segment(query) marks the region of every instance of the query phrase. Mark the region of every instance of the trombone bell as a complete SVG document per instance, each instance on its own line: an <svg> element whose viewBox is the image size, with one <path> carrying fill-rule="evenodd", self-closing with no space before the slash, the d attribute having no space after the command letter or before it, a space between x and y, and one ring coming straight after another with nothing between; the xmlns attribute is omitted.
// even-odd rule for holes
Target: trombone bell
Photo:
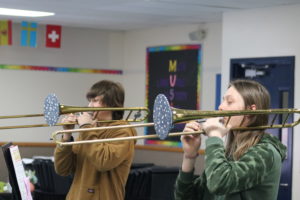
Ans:
<svg viewBox="0 0 300 200"><path fill-rule="evenodd" d="M54 126L57 122L59 118L60 114L60 105L58 101L58 99L55 94L49 94L46 98L44 104L44 116L45 120L49 126Z"/></svg>

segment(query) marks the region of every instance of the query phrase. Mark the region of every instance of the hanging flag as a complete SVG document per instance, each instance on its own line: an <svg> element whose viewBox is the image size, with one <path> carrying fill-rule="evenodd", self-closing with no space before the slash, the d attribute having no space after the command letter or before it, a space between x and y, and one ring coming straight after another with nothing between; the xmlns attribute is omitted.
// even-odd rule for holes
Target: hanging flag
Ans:
<svg viewBox="0 0 300 200"><path fill-rule="evenodd" d="M53 48L60 48L61 46L61 26L59 25L46 25L46 47Z"/></svg>
<svg viewBox="0 0 300 200"><path fill-rule="evenodd" d="M0 45L12 45L12 24L11 20L0 20Z"/></svg>
<svg viewBox="0 0 300 200"><path fill-rule="evenodd" d="M25 46L36 47L37 45L37 23L33 22L28 22L24 21L22 22L21 23L21 46Z"/></svg>

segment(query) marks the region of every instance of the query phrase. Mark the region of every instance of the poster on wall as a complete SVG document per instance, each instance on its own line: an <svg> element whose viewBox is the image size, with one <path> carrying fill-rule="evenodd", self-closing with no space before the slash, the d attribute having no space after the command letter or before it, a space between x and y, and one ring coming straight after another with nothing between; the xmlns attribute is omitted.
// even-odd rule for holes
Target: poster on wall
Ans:
<svg viewBox="0 0 300 200"><path fill-rule="evenodd" d="M175 108L196 110L199 109L200 99L200 83L201 61L201 45L174 45L172 46L167 46L151 47L147 48L146 92L146 105L150 111L148 119L148 122L153 122L153 106L155 98L158 94L164 94L168 99L170 106ZM180 137L169 137L164 140L156 139L149 139L145 141L145 144L169 146L170 147L181 147ZM185 124L176 124L170 132L178 132L183 130ZM154 127L147 127L145 130L147 136L155 133Z"/></svg>

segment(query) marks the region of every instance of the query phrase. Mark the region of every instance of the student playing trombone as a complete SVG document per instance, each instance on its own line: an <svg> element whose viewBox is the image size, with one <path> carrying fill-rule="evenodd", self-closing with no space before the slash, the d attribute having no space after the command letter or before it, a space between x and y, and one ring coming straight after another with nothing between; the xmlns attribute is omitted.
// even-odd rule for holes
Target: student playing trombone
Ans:
<svg viewBox="0 0 300 200"><path fill-rule="evenodd" d="M175 196L177 200L238 200L247 199L256 200L260 199L267 200L276 200L278 192L282 162L286 154L286 147L276 138L262 130L254 130L234 131L230 129L234 128L244 126L250 127L267 125L268 121L268 115L251 115L228 117L222 119L218 118L211 118L201 125L195 121L187 124L184 131L196 131L203 129L208 137L206 141L205 160L205 168L201 176L195 179L193 172L199 148L201 143L201 139L199 135L189 135L181 137L184 153L181 171L177 178L175 189ZM254 81L246 80L238 80L231 82L228 88L219 107L219 110L250 110L269 109L270 97L268 91L260 84ZM222 138L226 136L227 143L225 147Z"/></svg>
<svg viewBox="0 0 300 200"><path fill-rule="evenodd" d="M110 143L102 143L84 144L69 146L57 146L54 153L55 163L55 169L58 174L63 176L74 175L74 178L66 199L71 200L123 200L125 196L125 187L132 161L133 161L135 141L122 141ZM122 86L118 83L104 80L95 83L87 94L87 98L89 102L89 107L123 107L124 101L124 91ZM121 120L125 111L98 111L91 115L85 112L78 116L71 114L66 116L62 121L64 123L73 123L77 121L80 128L89 128L93 127L121 125L127 124L127 122L119 121L101 123L96 121L102 121ZM135 129L129 128L122 128L118 129L110 129L97 131L81 132L76 140L90 140L133 136L137 135ZM64 142L73 140L70 134L65 133L62 139L63 143ZM65 125L63 129L73 129L75 125Z"/></svg>

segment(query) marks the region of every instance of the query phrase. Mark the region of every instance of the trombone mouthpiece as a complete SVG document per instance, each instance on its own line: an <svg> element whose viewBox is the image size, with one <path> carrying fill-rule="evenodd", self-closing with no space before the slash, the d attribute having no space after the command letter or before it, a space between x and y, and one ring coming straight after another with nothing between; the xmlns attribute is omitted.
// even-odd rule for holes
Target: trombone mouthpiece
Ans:
<svg viewBox="0 0 300 200"><path fill-rule="evenodd" d="M201 118L203 119L199 119L195 121L200 124L205 122L208 120L204 118ZM224 118L222 117L220 117L219 122L223 124L224 124Z"/></svg>
<svg viewBox="0 0 300 200"><path fill-rule="evenodd" d="M196 122L200 124L206 122L207 119L200 119L196 120Z"/></svg>
<svg viewBox="0 0 300 200"><path fill-rule="evenodd" d="M94 112L95 111L87 111L88 114L92 117ZM77 116L79 116L83 114L83 112L79 112L74 114Z"/></svg>

